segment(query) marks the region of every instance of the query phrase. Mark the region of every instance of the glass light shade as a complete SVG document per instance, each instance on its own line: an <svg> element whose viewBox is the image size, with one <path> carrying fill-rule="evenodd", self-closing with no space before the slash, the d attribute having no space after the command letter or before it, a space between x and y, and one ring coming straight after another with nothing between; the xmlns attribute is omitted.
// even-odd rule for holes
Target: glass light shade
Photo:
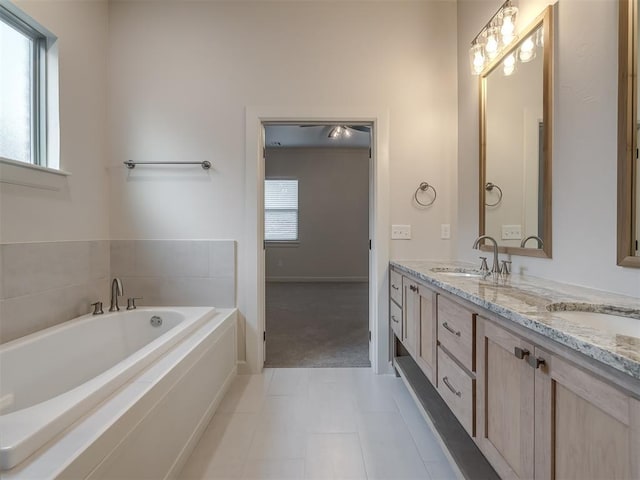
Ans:
<svg viewBox="0 0 640 480"><path fill-rule="evenodd" d="M500 43L499 28L496 26L490 26L486 31L484 36L485 38L485 51L488 58L491 59L495 58L499 52L500 48Z"/></svg>
<svg viewBox="0 0 640 480"><path fill-rule="evenodd" d="M480 44L476 43L469 49L471 71L473 75L479 75L484 69L486 60L485 55L484 46Z"/></svg>
<svg viewBox="0 0 640 480"><path fill-rule="evenodd" d="M516 59L514 54L512 53L505 57L504 61L503 62L503 72L505 76L509 76L513 74L515 72L516 64Z"/></svg>
<svg viewBox="0 0 640 480"><path fill-rule="evenodd" d="M517 7L510 6L503 9L499 16L501 20L500 34L501 34L503 43L506 45L510 43L515 37L516 19L518 11Z"/></svg>
<svg viewBox="0 0 640 480"><path fill-rule="evenodd" d="M536 50L534 41L532 37L528 37L522 44L520 47L518 57L521 62L526 63L534 59L536 55Z"/></svg>
<svg viewBox="0 0 640 480"><path fill-rule="evenodd" d="M535 37L535 43L537 47L543 47L544 45L544 28L541 26L536 32L534 35Z"/></svg>

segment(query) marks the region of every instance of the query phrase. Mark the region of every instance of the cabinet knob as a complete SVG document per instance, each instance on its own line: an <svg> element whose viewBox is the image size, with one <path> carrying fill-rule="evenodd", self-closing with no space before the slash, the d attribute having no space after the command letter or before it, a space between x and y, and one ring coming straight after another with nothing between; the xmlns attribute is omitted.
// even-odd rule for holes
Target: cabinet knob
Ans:
<svg viewBox="0 0 640 480"><path fill-rule="evenodd" d="M409 287L411 291L417 292L417 287L413 285L410 285Z"/></svg>
<svg viewBox="0 0 640 480"><path fill-rule="evenodd" d="M537 369L541 366L545 364L545 360L544 359L540 357L536 357L528 356L527 358L527 362L532 368Z"/></svg>
<svg viewBox="0 0 640 480"><path fill-rule="evenodd" d="M519 359L523 359L528 356L529 356L530 352L526 349L521 348L519 347L515 347L514 350L514 355Z"/></svg>

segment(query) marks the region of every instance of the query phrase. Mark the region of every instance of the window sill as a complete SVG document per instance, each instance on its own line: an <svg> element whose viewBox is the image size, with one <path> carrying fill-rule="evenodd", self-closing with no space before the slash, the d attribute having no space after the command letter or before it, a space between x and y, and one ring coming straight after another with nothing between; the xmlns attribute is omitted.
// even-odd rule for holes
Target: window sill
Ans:
<svg viewBox="0 0 640 480"><path fill-rule="evenodd" d="M299 246L300 242L298 241L265 241L265 247L268 248L294 248Z"/></svg>
<svg viewBox="0 0 640 480"><path fill-rule="evenodd" d="M0 157L0 183L9 184L40 189L57 191L62 189L66 185L67 177L71 176L71 173L65 171L11 160Z"/></svg>

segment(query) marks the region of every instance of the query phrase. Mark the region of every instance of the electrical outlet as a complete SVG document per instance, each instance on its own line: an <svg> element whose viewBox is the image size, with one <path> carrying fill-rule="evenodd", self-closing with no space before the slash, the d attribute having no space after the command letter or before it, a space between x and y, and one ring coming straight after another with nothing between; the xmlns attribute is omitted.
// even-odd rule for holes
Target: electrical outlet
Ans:
<svg viewBox="0 0 640 480"><path fill-rule="evenodd" d="M411 225L392 225L392 229L391 236L392 239L407 240L411 239Z"/></svg>
<svg viewBox="0 0 640 480"><path fill-rule="evenodd" d="M522 238L521 225L502 225L502 240L519 240Z"/></svg>
<svg viewBox="0 0 640 480"><path fill-rule="evenodd" d="M441 239L450 239L451 234L450 229L450 224L441 224Z"/></svg>

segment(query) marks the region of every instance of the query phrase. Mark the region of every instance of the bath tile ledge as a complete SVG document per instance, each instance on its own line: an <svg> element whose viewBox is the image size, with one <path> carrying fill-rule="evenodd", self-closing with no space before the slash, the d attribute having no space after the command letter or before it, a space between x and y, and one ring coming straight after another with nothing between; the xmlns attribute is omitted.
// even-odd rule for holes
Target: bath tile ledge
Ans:
<svg viewBox="0 0 640 480"><path fill-rule="evenodd" d="M389 262L396 269L464 299L602 363L640 380L640 338L616 334L566 320L547 310L547 305L554 303L573 303L615 306L623 310L640 310L640 298L625 296L529 276L514 274L499 280L499 285L495 285L492 279L484 280L479 277L456 276L440 272L435 272L431 269L456 267L477 270L477 265L459 262L411 260L398 260Z"/></svg>

